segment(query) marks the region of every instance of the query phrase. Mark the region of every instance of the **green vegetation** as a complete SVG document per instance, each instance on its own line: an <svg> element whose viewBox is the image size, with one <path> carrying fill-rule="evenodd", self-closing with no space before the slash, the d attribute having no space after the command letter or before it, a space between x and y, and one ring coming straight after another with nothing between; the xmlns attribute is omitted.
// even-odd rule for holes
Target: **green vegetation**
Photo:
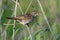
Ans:
<svg viewBox="0 0 60 40"><path fill-rule="evenodd" d="M29 26L31 32L32 38L34 40L54 40L57 39L55 40L60 40L60 0L40 0L42 7L45 13L45 15L48 20L47 21L49 22L50 28L49 28L48 24L47 24L42 11L41 8L38 3L37 0L33 0L32 3L29 8L27 12L27 14L31 13L32 11L36 11L40 14L34 19L34 21L29 24L30 28ZM16 4L16 0L11 1L13 0L2 0L2 4L3 2L2 7L4 11L1 19L1 21L3 30L2 34L3 34L5 30L6 34L6 40L12 40L13 33L13 29L15 30L14 33L15 38L13 39L18 40L30 40L29 35L27 28L23 25L21 24L17 21L16 22L15 28L12 28L15 26L13 25L8 25L8 26L4 24L14 24L14 21L13 20L9 20L5 18L8 17L12 17L10 16L14 17L14 9ZM23 11L23 13L24 15L28 7L30 2L32 1L30 0L20 0L19 2L20 6L18 5L17 7L16 16L22 15L22 12ZM51 32L52 29L52 34ZM22 9L22 11L21 12L21 10ZM51 27L51 31L50 29ZM21 8L20 10L20 8L21 7ZM9 23L9 21L10 21L10 22ZM38 23L38 24L37 25L37 23ZM4 36L5 36L5 35L4 34ZM55 37L56 38L54 38L54 37Z"/></svg>

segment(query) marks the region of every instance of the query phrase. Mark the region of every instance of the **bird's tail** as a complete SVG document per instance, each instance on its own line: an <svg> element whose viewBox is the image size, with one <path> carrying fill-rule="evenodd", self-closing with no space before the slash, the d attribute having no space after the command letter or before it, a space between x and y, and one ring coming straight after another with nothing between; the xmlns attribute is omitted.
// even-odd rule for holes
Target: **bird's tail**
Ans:
<svg viewBox="0 0 60 40"><path fill-rule="evenodd" d="M18 19L16 18L10 17L6 17L7 19L16 20Z"/></svg>

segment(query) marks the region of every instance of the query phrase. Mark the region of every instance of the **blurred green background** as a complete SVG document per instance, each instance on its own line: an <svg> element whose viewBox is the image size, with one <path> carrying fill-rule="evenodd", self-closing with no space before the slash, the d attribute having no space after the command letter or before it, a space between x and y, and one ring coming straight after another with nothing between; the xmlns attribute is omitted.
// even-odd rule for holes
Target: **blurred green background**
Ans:
<svg viewBox="0 0 60 40"><path fill-rule="evenodd" d="M27 12L26 12L26 9L27 9L31 1L31 0L19 0L19 2L18 3L20 4L17 6L17 12L16 12L16 16L22 15L22 13L20 9L20 7L21 7L22 10L24 15L25 14L25 11L27 15L28 13L31 13L32 11L36 11L39 12L39 15L34 19L34 21L29 24L30 27L29 27L31 32L31 35L32 35L33 40L53 40L56 39L56 40L60 40L60 0L40 0L42 6L44 11L53 32L52 32L54 34L54 36L51 34L51 32L44 18L44 15L42 14L41 8L39 7L39 4L38 4L37 0L33 0ZM14 21L13 20L7 20L6 17L11 17L12 16L13 17L14 15L13 16L14 8L15 8L16 0L2 0L2 13L1 14L3 15L1 16L1 23L2 23L2 32L1 35L4 35L1 37L0 38L4 40L13 40L12 37L13 36L13 27L14 27L14 25L8 25L8 26L4 24L14 24ZM29 39L29 34L26 27L18 22L18 21L16 21L16 25L14 30L15 30L14 33L15 34L14 36L16 36L14 37L14 40L31 40ZM35 23L38 23L38 24ZM20 7L19 6L20 5ZM38 25L38 24L40 24ZM56 37L54 38L54 37ZM10 22L9 21L10 21Z"/></svg>

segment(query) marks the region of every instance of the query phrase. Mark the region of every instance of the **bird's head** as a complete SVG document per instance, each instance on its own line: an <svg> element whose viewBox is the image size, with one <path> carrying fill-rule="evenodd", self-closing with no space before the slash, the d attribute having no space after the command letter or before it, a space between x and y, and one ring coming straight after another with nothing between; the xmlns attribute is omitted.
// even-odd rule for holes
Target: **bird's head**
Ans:
<svg viewBox="0 0 60 40"><path fill-rule="evenodd" d="M31 15L34 16L38 16L38 13L36 12L32 12Z"/></svg>

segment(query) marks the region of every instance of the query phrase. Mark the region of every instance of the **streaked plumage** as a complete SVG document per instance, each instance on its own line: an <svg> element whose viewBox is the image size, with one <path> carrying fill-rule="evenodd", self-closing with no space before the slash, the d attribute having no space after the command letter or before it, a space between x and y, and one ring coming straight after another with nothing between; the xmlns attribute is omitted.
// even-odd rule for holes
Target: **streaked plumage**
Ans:
<svg viewBox="0 0 60 40"><path fill-rule="evenodd" d="M32 21L34 18L35 17L39 14L35 12L30 13L32 14L27 14L19 16L15 17L17 18L10 17L6 17L9 19L16 20L20 20L20 23L24 25L28 24L28 23L32 22Z"/></svg>

